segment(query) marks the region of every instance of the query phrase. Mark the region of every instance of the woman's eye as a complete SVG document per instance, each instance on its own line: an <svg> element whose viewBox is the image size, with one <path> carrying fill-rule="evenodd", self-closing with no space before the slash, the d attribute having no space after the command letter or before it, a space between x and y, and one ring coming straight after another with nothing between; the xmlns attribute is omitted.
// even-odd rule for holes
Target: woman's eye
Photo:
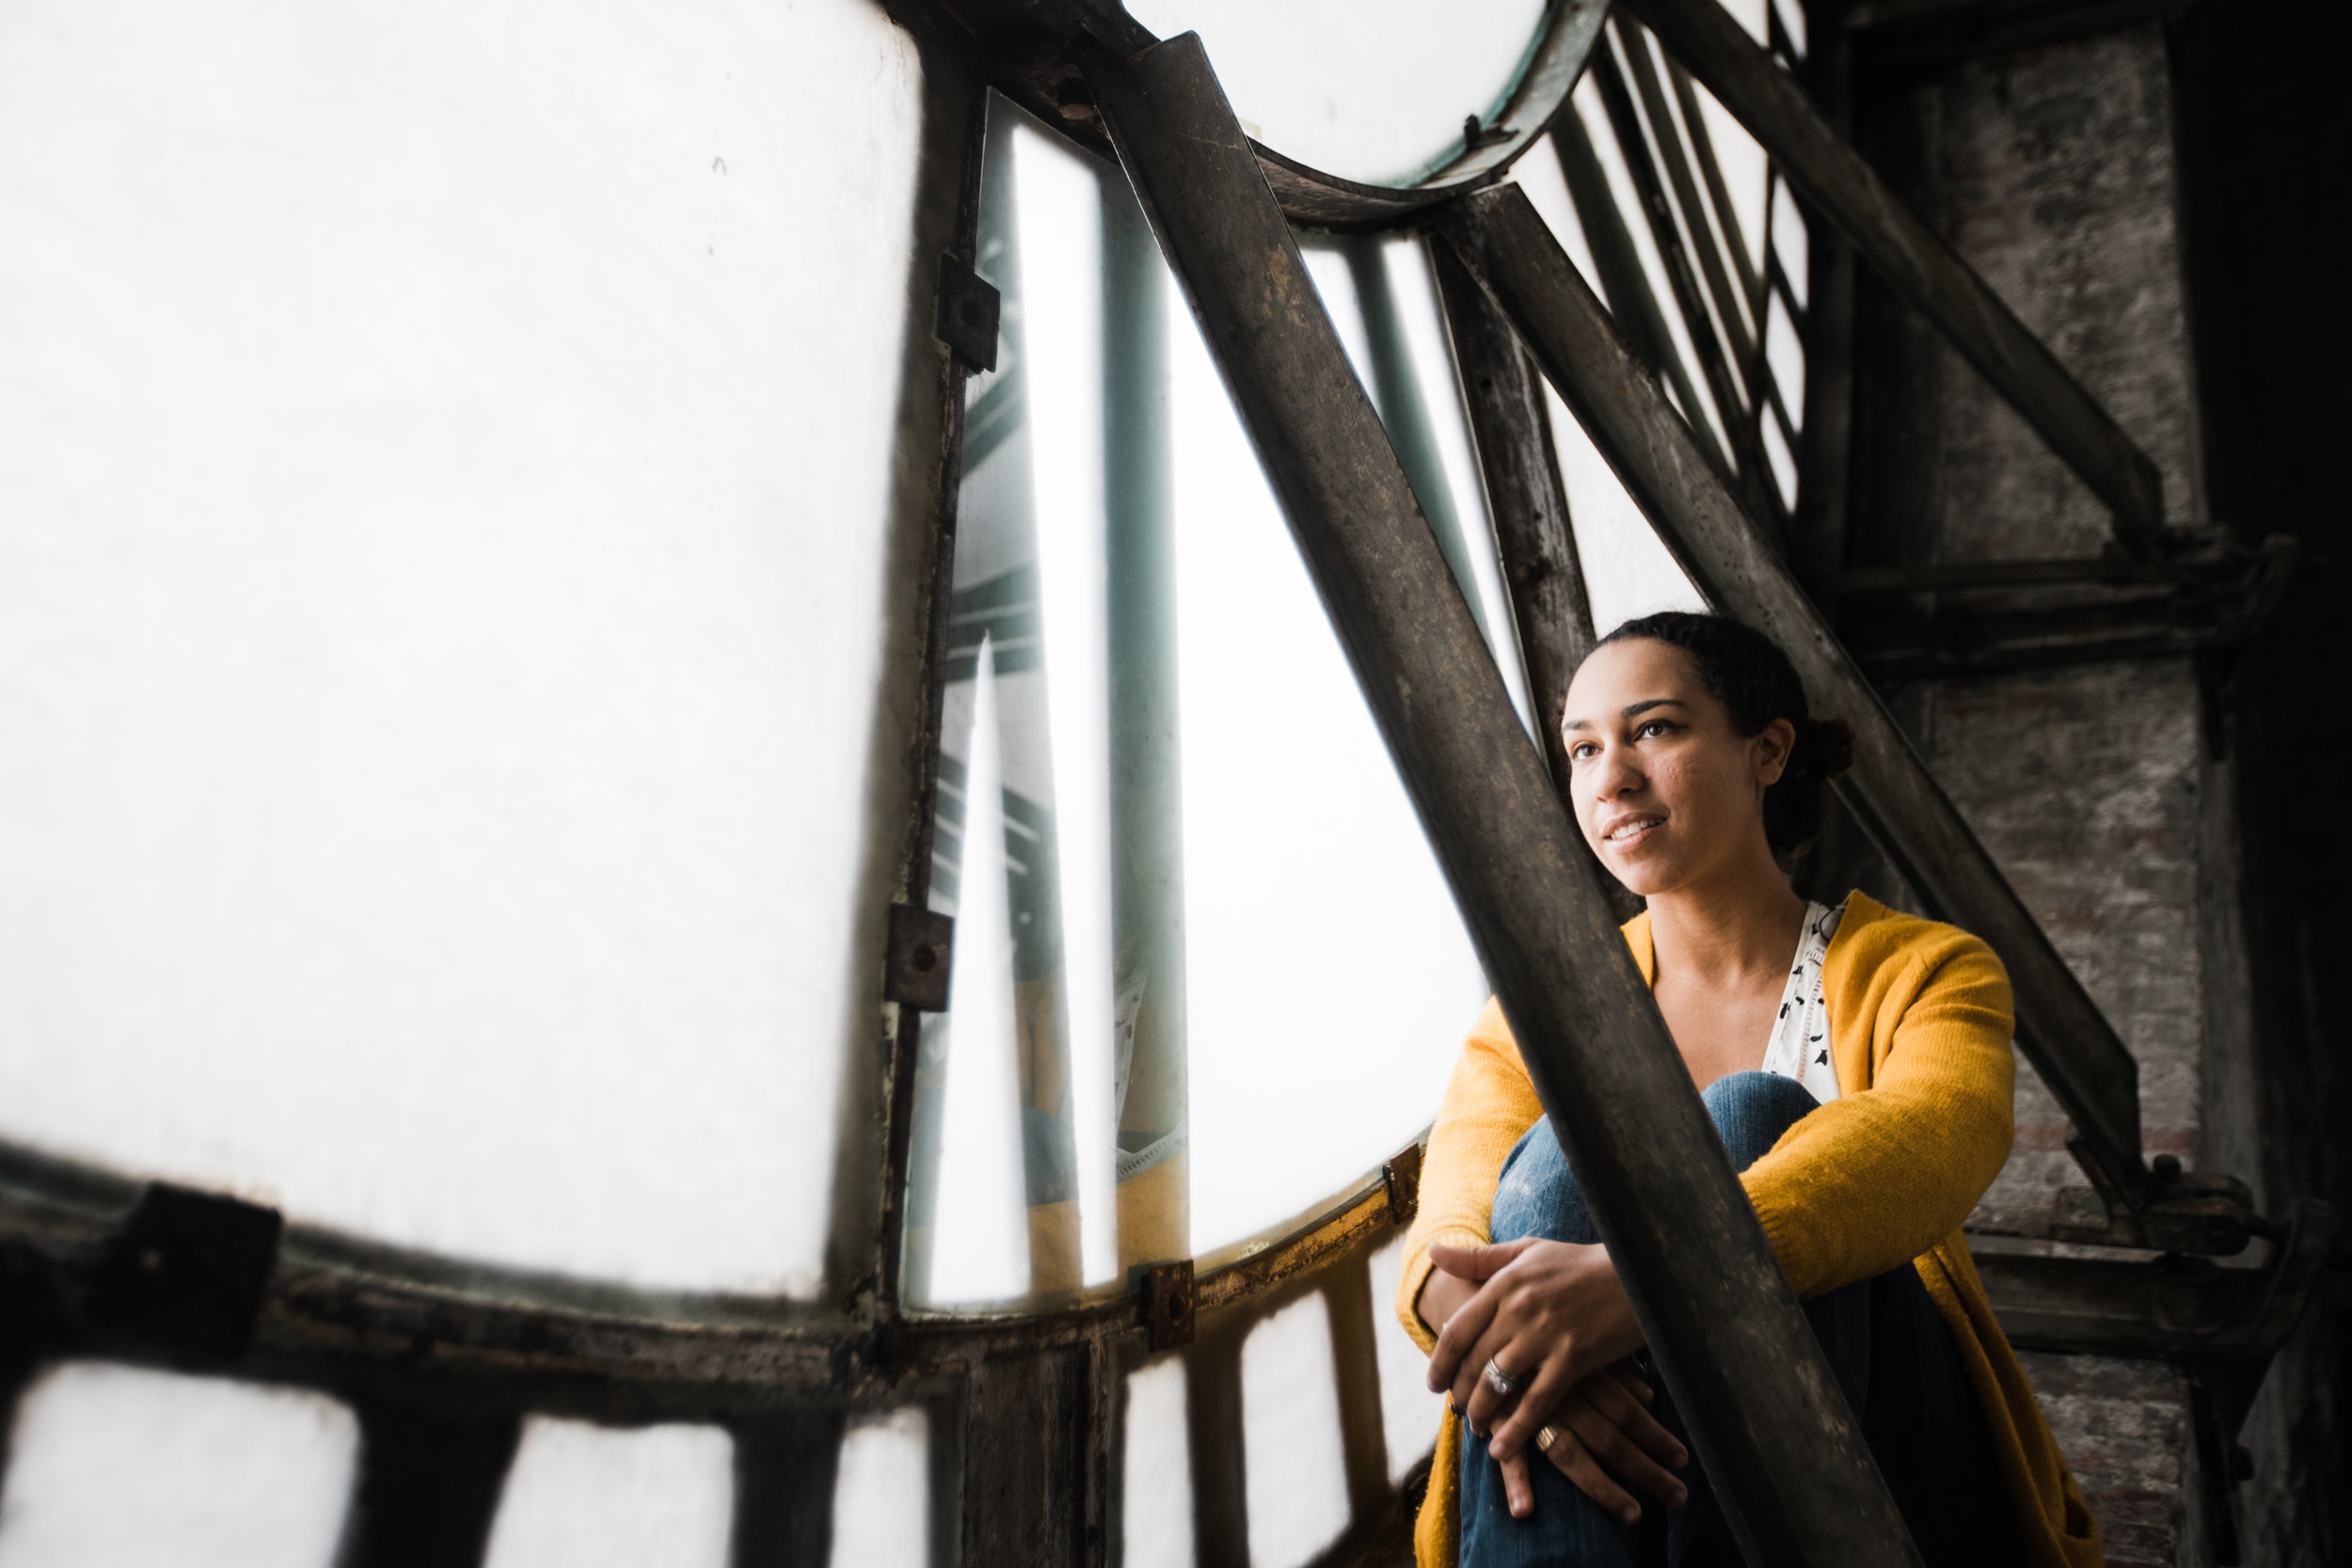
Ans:
<svg viewBox="0 0 2352 1568"><path fill-rule="evenodd" d="M1665 735L1672 727L1669 721L1661 720L1652 720L1642 724L1636 733L1642 739Z"/></svg>

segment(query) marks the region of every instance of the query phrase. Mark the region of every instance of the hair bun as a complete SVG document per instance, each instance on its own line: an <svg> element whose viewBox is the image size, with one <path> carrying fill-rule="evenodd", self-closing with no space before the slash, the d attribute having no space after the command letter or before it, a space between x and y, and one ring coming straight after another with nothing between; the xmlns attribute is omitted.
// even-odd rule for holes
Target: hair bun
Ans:
<svg viewBox="0 0 2352 1568"><path fill-rule="evenodd" d="M1798 721L1788 768L1790 772L1804 779L1829 781L1847 771L1853 762L1854 743L1851 728L1843 719L1809 717Z"/></svg>

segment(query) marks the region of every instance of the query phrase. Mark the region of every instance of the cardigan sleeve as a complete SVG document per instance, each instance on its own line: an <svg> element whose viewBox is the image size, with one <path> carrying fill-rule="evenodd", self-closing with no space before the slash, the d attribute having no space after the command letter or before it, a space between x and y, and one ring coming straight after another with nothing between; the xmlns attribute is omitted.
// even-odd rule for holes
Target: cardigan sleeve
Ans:
<svg viewBox="0 0 2352 1568"><path fill-rule="evenodd" d="M1542 1115L1541 1106L1498 1003L1490 1000L1470 1034L1450 1079L1424 1154L1417 1215L1406 1235L1396 1311L1408 1333L1425 1352L1433 1348L1436 1338L1419 1317L1417 1301L1432 1269L1428 1249L1433 1243L1470 1246L1486 1244L1496 1185L1510 1150Z"/></svg>
<svg viewBox="0 0 2352 1568"><path fill-rule="evenodd" d="M1871 1018L1872 1063L1869 1085L1809 1114L1743 1174L1743 1183L1771 1242L1799 1296L1813 1296L1909 1262L1956 1232L2007 1160L2012 1143L2013 1009L2009 980L2000 961L1981 941L1949 927L1929 927L1934 937L1911 942L1850 999Z"/></svg>

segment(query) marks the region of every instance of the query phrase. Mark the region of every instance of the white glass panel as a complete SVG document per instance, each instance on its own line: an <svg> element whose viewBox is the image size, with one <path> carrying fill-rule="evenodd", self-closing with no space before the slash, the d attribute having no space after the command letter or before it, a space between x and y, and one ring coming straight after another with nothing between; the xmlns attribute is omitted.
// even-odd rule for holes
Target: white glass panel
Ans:
<svg viewBox="0 0 2352 1568"><path fill-rule="evenodd" d="M94 1363L68 1363L42 1374L23 1396L10 1440L5 1492L0 1494L0 1568L125 1568L132 1564L168 1563L174 1568L327 1568L346 1511L358 1441L358 1423L344 1404L317 1394Z"/></svg>
<svg viewBox="0 0 2352 1568"><path fill-rule="evenodd" d="M1571 102L1589 136L1641 261L1644 274L1668 330L1676 356L1687 373L1700 404L1700 414L1721 447L1728 449L1724 428L1702 372L1644 208L1597 87L1588 77L1578 85Z"/></svg>
<svg viewBox="0 0 2352 1568"><path fill-rule="evenodd" d="M1132 14L1164 38L1198 30L1233 109L1266 145L1321 170L1370 182L1406 182L1461 149L1464 116L1475 114L1486 124L1523 69L1545 8L1541 0L1482 0L1440 8L1406 0L1135 0Z"/></svg>
<svg viewBox="0 0 2352 1568"><path fill-rule="evenodd" d="M1417 237L1397 237L1341 249L1327 244L1308 245L1303 252L1311 274L1357 374L1371 396L1455 573L1455 577L1524 723L1529 706L1512 609L1503 594L1498 551L1426 247ZM1367 302L1359 285L1358 268L1368 265L1378 270L1369 282L1381 295L1381 315L1393 338L1406 386L1391 387L1378 372Z"/></svg>
<svg viewBox="0 0 2352 1568"><path fill-rule="evenodd" d="M1785 181L1776 181L1772 199L1772 240L1781 268L1796 305L1802 309L1807 304L1809 286L1809 231Z"/></svg>
<svg viewBox="0 0 2352 1568"><path fill-rule="evenodd" d="M1376 1329L1375 1333L1385 1438L1391 1481L1400 1484L1408 1471L1432 1450L1444 1407L1445 1396L1430 1392L1425 1384L1429 1359L1408 1334L1393 1309L1406 1249L1401 1236L1370 1259L1369 1269Z"/></svg>
<svg viewBox="0 0 2352 1568"><path fill-rule="evenodd" d="M1581 220L1576 212L1553 141L1549 135L1539 139L1514 164L1506 180L1518 184L1589 286L1607 304L1607 297Z"/></svg>
<svg viewBox="0 0 2352 1568"><path fill-rule="evenodd" d="M662 5L642 0L292 4L290 0L40 0L0 18L0 1132L67 1154L253 1193L310 1219L438 1249L664 1285L806 1291L819 1284L842 1059L869 1055L871 939L857 910L877 708L890 480L919 107L914 48L870 3Z"/></svg>
<svg viewBox="0 0 2352 1568"><path fill-rule="evenodd" d="M576 1421L534 1418L528 1422L507 1478L485 1555L485 1568L724 1568L731 1526L733 1441L721 1428L680 1424L616 1431Z"/></svg>
<svg viewBox="0 0 2352 1568"><path fill-rule="evenodd" d="M1765 346L1770 369L1792 425L1801 430L1804 417L1805 387L1805 359L1803 347L1789 314L1777 292L1771 297Z"/></svg>
<svg viewBox="0 0 2352 1568"><path fill-rule="evenodd" d="M1113 1093L1114 1023L1109 793L1109 716L1103 443L1101 185L1093 164L1051 135L1024 125L1015 135L1026 327L1041 613L1053 758L1073 1109L1076 1128L1078 1193L1085 1281L1099 1282L1118 1275L1112 1200L1115 1168Z"/></svg>
<svg viewBox="0 0 2352 1568"><path fill-rule="evenodd" d="M831 1563L836 1568L926 1568L930 1561L930 1497L928 1418L921 1408L904 1408L881 1417L850 1421L845 1435L835 1481Z"/></svg>
<svg viewBox="0 0 2352 1568"><path fill-rule="evenodd" d="M1734 218L1751 267L1759 274L1763 268L1770 162L1762 148L1739 121L1726 111L1702 83L1692 82L1692 88L1698 102L1705 129L1730 199Z"/></svg>
<svg viewBox="0 0 2352 1568"><path fill-rule="evenodd" d="M1773 8L1788 37L1795 55L1801 59L1806 55L1809 48L1806 20L1801 0L1773 0Z"/></svg>
<svg viewBox="0 0 2352 1568"><path fill-rule="evenodd" d="M972 386L931 901L960 920L950 1011L925 1023L909 1202L908 1288L926 1303L997 1300L1080 1284L1072 1239L1084 1232L1086 1280L1112 1277L1110 1213L1129 1259L1213 1249L1343 1191L1426 1124L1484 987L1450 898L1232 408L1195 329L1113 170L1072 155L997 103L981 197L980 269L1006 293L1000 367ZM1491 534L1425 255L1412 241L1311 246L1308 260L1344 341L1395 430L1431 513L1450 530L1469 601L1500 631L1507 681L1521 686ZM1110 736L1106 658L1117 652L1128 672L1174 671L1148 722L1119 707L1122 739ZM1128 1070L1160 1072L1176 1048L1190 1065L1137 1112ZM1156 285L1168 303L1162 325L1107 319L1108 298L1147 312ZM1106 606L1107 553L1127 562L1119 589L1135 620L1115 625ZM1102 1200L1114 1126L1130 1170L1116 1205ZM1105 383L1129 410L1120 445L1105 446ZM1079 1177L1074 1215L1056 1152L1075 1135ZM1155 894L1136 845L1156 834L1168 879ZM1127 797L1108 802L1111 747L1123 744ZM1298 900L1345 911L1345 919L1299 920ZM1134 813L1114 841L1109 805Z"/></svg>
<svg viewBox="0 0 2352 1568"><path fill-rule="evenodd" d="M1172 1357L1130 1374L1126 1381L1125 1450L1123 1490L1123 1568L1192 1568L1195 1559L1185 1367L1181 1359Z"/></svg>
<svg viewBox="0 0 2352 1568"><path fill-rule="evenodd" d="M924 1056L946 1079L933 1159L927 1103L918 1113L909 1287L917 1300L954 1304L1061 1290L1115 1277L1113 1054L1114 1036L1104 463L1102 167L993 98L979 262L1004 299L998 367L971 387L944 736L943 803L931 902L960 921L950 1012L925 1022Z"/></svg>
<svg viewBox="0 0 2352 1568"><path fill-rule="evenodd" d="M950 1012L944 1026L926 1023L926 1051L936 1047L935 1035L952 1029L947 1054L931 1263L923 1298L936 1302L999 1300L1023 1294L1029 1288L1029 1247L1026 1230L1010 956L1014 936L1008 900L998 699L1006 685L997 678L993 647L983 641L971 689L973 706L957 941L960 954L950 974Z"/></svg>
<svg viewBox="0 0 2352 1568"><path fill-rule="evenodd" d="M1592 441L1562 400L1547 387L1547 403L1595 627L1604 635L1625 621L1662 610L1706 610L1706 601L1681 570Z"/></svg>
<svg viewBox="0 0 2352 1568"><path fill-rule="evenodd" d="M1242 1386L1249 1546L1252 1568L1298 1568L1337 1537L1350 1518L1327 1307L1319 1291L1292 1305L1252 1329L1242 1353Z"/></svg>
<svg viewBox="0 0 2352 1568"><path fill-rule="evenodd" d="M1172 331L1192 1148L1192 1244L1200 1253L1279 1221L1341 1190L1426 1126L1486 987L1453 903L1273 498L1188 315Z"/></svg>

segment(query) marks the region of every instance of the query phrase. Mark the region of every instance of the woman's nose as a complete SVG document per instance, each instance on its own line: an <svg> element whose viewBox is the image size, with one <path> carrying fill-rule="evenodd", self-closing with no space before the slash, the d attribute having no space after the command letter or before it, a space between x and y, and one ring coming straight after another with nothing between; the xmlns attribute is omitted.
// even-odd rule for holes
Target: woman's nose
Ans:
<svg viewBox="0 0 2352 1568"><path fill-rule="evenodd" d="M1595 771L1594 784L1600 797L1606 800L1641 784L1642 775L1624 748L1611 746L1604 749Z"/></svg>

